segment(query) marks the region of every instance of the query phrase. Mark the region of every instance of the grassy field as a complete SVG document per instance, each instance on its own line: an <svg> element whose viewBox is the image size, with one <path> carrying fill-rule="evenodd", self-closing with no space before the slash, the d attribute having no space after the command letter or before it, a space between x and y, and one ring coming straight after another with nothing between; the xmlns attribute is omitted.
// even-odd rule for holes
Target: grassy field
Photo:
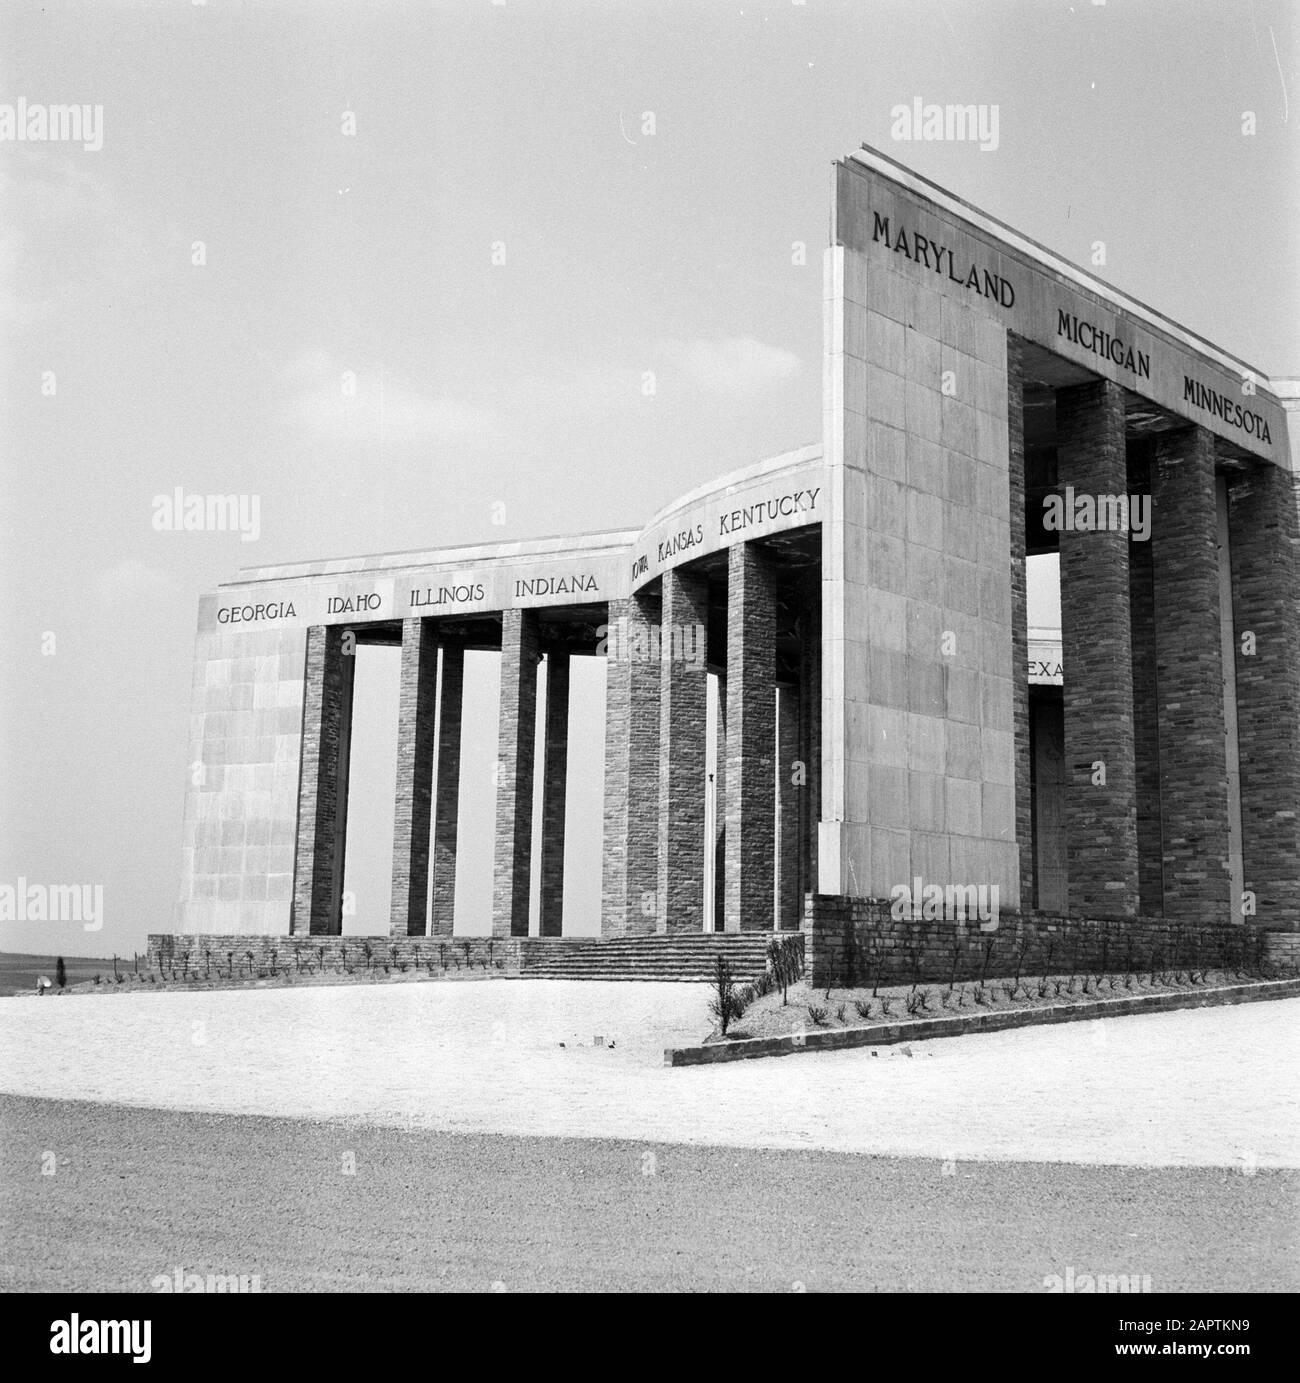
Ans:
<svg viewBox="0 0 1300 1383"><path fill-rule="evenodd" d="M258 1275L262 1291L497 1290L1044 1290L1045 1277L1089 1273L1150 1277L1150 1291L1294 1290L1300 1285L1297 1171L1114 1167L899 1159L817 1151L779 1151L583 1139L547 1139L373 1128L246 1116L206 1115L2 1096L0 1111L0 1289L148 1291L154 1277L175 1272Z"/></svg>
<svg viewBox="0 0 1300 1383"><path fill-rule="evenodd" d="M56 956L19 953L0 953L0 995L6 996L18 993L28 994L33 993L38 976L44 975L52 981L55 977ZM112 976L112 958L65 957L68 985L92 981L96 974ZM124 963L119 957L119 967L131 965L131 958L127 957Z"/></svg>

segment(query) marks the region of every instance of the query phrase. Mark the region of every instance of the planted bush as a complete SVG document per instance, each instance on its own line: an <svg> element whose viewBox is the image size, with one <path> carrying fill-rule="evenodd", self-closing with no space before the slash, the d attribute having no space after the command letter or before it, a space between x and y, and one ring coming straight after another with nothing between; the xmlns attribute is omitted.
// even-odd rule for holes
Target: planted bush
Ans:
<svg viewBox="0 0 1300 1383"><path fill-rule="evenodd" d="M731 1021L741 1018L744 1011L744 1002L733 980L729 963L725 955L720 952L716 955L712 990L708 1009L719 1025L721 1033L725 1038Z"/></svg>

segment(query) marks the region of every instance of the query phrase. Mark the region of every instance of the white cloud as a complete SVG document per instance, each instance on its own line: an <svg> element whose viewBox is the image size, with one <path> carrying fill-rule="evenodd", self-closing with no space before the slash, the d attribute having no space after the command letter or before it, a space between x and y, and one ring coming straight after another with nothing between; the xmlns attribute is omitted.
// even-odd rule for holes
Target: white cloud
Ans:
<svg viewBox="0 0 1300 1383"><path fill-rule="evenodd" d="M41 328L74 313L93 289L111 286L121 293L138 283L139 232L133 217L120 207L101 172L71 154L23 149L7 154L0 171L0 203L7 211L5 228L0 237L0 317L17 329Z"/></svg>
<svg viewBox="0 0 1300 1383"><path fill-rule="evenodd" d="M104 570L95 573L90 580L90 589L97 601L108 608L117 608L127 601L152 598L175 586L175 580L160 569L150 566L136 558L127 558Z"/></svg>
<svg viewBox="0 0 1300 1383"><path fill-rule="evenodd" d="M483 449L498 448L507 441L507 432L493 413L461 400L445 396L431 396L407 387L377 366L348 369L322 351L311 351L298 356L285 367L285 378L298 389L285 408L285 420L324 443L375 441L381 439L388 445L447 445Z"/></svg>
<svg viewBox="0 0 1300 1383"><path fill-rule="evenodd" d="M664 350L670 360L693 382L713 392L735 395L752 393L767 385L791 378L801 369L799 356L783 348L772 346L747 336L665 343Z"/></svg>

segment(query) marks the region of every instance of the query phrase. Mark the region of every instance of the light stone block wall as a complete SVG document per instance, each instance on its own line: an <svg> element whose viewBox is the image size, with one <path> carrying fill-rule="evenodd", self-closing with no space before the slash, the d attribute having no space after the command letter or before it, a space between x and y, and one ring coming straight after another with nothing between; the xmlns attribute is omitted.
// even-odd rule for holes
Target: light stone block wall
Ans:
<svg viewBox="0 0 1300 1383"><path fill-rule="evenodd" d="M292 898L307 630L302 628L227 632L200 630L195 657L184 824L182 875L176 925L177 933L288 934Z"/></svg>
<svg viewBox="0 0 1300 1383"><path fill-rule="evenodd" d="M821 892L888 897L890 889L920 874L926 881L998 884L1003 907L1019 907L1012 678L1020 674L1012 643L1006 332L1001 323L844 244L827 254L826 460L835 519L823 527L824 719ZM841 206L839 236L850 240L853 226Z"/></svg>

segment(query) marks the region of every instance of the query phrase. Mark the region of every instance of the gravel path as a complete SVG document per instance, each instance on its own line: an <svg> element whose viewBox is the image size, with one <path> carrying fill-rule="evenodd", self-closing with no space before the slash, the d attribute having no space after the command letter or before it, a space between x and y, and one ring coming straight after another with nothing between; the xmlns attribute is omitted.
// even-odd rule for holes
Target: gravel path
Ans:
<svg viewBox="0 0 1300 1383"><path fill-rule="evenodd" d="M1295 1097L1300 999L932 1041L908 1047L820 1054L680 1070L661 1067L663 1047L701 1038L707 1029L702 986L489 981L472 985L417 985L0 1000L0 1090L18 1094L189 1110L273 1115L452 1131L860 1152L941 1159L1256 1168L1300 1166L1300 1121ZM597 1034L616 1046L593 1046Z"/></svg>
<svg viewBox="0 0 1300 1383"><path fill-rule="evenodd" d="M925 1290L1044 1291L1047 1276L1120 1275L1151 1291L1295 1290L1300 1284L1296 1207L1300 1172L1261 1169L1251 1176L1212 1168L1138 1168L889 1159L832 1153L453 1134L34 1100L0 1096L0 1289L150 1291L155 1277L186 1273L258 1276L264 1292L370 1290L765 1290ZM42 1175L42 1160L53 1153L56 1173Z"/></svg>

